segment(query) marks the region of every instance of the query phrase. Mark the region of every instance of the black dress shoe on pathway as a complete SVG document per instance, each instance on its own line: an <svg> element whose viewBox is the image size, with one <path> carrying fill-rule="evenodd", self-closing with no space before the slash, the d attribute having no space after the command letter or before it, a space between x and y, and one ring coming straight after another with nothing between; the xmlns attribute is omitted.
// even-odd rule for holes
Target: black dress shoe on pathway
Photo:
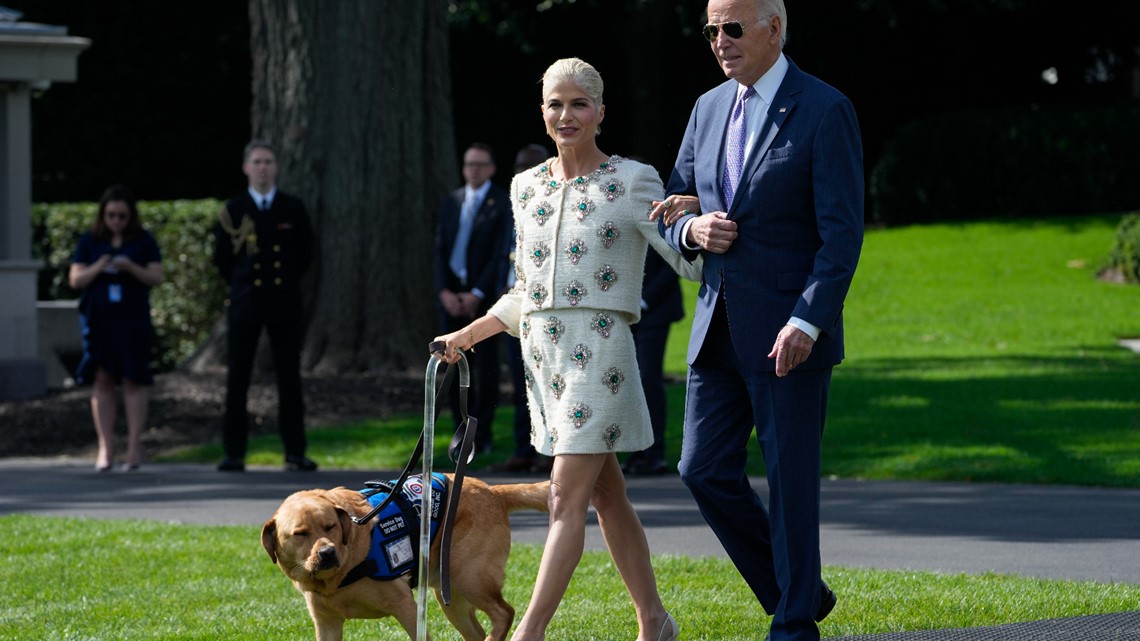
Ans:
<svg viewBox="0 0 1140 641"><path fill-rule="evenodd" d="M820 606L815 619L816 622L821 622L828 616L835 606L837 602L837 598L835 594L826 583L821 583L821 590Z"/></svg>
<svg viewBox="0 0 1140 641"><path fill-rule="evenodd" d="M239 459L234 459L226 458L217 465L217 470L224 472L241 472L245 471L244 461Z"/></svg>
<svg viewBox="0 0 1140 641"><path fill-rule="evenodd" d="M287 456L285 460L285 471L298 471L310 472L318 470L318 464L305 456Z"/></svg>

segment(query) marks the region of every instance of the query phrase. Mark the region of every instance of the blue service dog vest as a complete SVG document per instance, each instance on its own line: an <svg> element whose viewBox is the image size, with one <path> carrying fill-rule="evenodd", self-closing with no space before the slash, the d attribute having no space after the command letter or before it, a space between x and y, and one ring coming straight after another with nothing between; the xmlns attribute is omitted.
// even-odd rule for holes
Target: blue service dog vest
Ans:
<svg viewBox="0 0 1140 641"><path fill-rule="evenodd" d="M417 566L419 555L420 514L423 490L422 475L414 475L408 477L391 503L374 519L368 555L364 561L350 572L341 583L342 587L365 577L377 580L391 580L409 573ZM442 508L445 504L450 482L442 474L432 473L432 497L430 521L430 536L433 541L439 529ZM389 496L396 480L391 480L383 487L369 487L360 491L372 507L378 506ZM416 585L419 576L412 575L412 587Z"/></svg>

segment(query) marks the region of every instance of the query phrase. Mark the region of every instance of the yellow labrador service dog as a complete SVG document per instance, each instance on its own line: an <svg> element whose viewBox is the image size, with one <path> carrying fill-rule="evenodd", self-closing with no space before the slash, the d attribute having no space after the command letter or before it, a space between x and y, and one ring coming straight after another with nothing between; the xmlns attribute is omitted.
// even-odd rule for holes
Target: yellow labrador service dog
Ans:
<svg viewBox="0 0 1140 641"><path fill-rule="evenodd" d="M369 560L371 551L382 548L380 565L413 567L408 541L399 545L374 543L374 536L382 537L381 526L401 519L399 515L379 524L356 525L350 518L367 514L372 506L362 492L341 487L329 490L316 489L298 492L286 498L261 531L262 545L305 598L319 641L341 641L345 619L395 617L413 640L416 636L416 606L411 585L415 572L409 570L391 579L375 579L370 572L360 576L362 567L376 568L376 563ZM429 582L447 618L466 641L505 640L514 618L514 608L501 596L511 541L508 513L523 509L548 511L549 483L490 485L472 477L464 478L452 531L451 605L443 605L440 596L439 550L441 537L436 536L431 546ZM475 614L475 608L488 614L493 630L487 637ZM420 531L417 522L412 531Z"/></svg>

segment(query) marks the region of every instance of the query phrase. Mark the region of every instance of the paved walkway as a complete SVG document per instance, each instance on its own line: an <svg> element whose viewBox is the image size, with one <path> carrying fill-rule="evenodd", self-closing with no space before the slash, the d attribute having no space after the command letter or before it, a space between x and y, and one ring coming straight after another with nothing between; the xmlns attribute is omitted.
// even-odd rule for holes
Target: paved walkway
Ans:
<svg viewBox="0 0 1140 641"><path fill-rule="evenodd" d="M979 574L990 571L1036 577L1140 584L1140 491L1072 487L836 480L822 482L822 562L841 566ZM394 478L396 472L328 471L307 474L257 468L243 474L222 474L205 465L149 465L135 473L96 474L88 461L0 458L0 514L19 512L49 515L158 520L197 524L262 524L283 498L293 491L315 487L357 487L370 478ZM689 494L676 476L630 478L628 491L640 514L653 553L723 557L723 550L704 524ZM945 639L1010 641L1026 639L1140 640L1140 612L971 629L962 636L948 630L848 638L844 641L923 641ZM514 541L539 544L545 539L546 515L521 512L511 517ZM587 549L605 549L595 520L591 519L587 534ZM539 480L537 476L478 474L491 483ZM766 481L753 478L753 484L764 496Z"/></svg>

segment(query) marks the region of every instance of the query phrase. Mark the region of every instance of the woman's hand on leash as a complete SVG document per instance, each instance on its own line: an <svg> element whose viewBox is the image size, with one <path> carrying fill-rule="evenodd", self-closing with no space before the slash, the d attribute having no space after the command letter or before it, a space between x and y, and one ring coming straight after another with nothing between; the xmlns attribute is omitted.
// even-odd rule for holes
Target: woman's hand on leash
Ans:
<svg viewBox="0 0 1140 641"><path fill-rule="evenodd" d="M432 343L432 347L437 349L433 353L437 354L441 359L449 364L457 363L460 357L459 350L466 351L473 350L474 346L473 334L470 328L466 327L455 332L436 337Z"/></svg>
<svg viewBox="0 0 1140 641"><path fill-rule="evenodd" d="M459 330L445 335L437 336L429 347L432 353L439 355L441 359L450 364L458 362L459 358L459 351L466 351L475 352L475 344L484 339L504 331L506 327L499 319L492 315L487 314Z"/></svg>

